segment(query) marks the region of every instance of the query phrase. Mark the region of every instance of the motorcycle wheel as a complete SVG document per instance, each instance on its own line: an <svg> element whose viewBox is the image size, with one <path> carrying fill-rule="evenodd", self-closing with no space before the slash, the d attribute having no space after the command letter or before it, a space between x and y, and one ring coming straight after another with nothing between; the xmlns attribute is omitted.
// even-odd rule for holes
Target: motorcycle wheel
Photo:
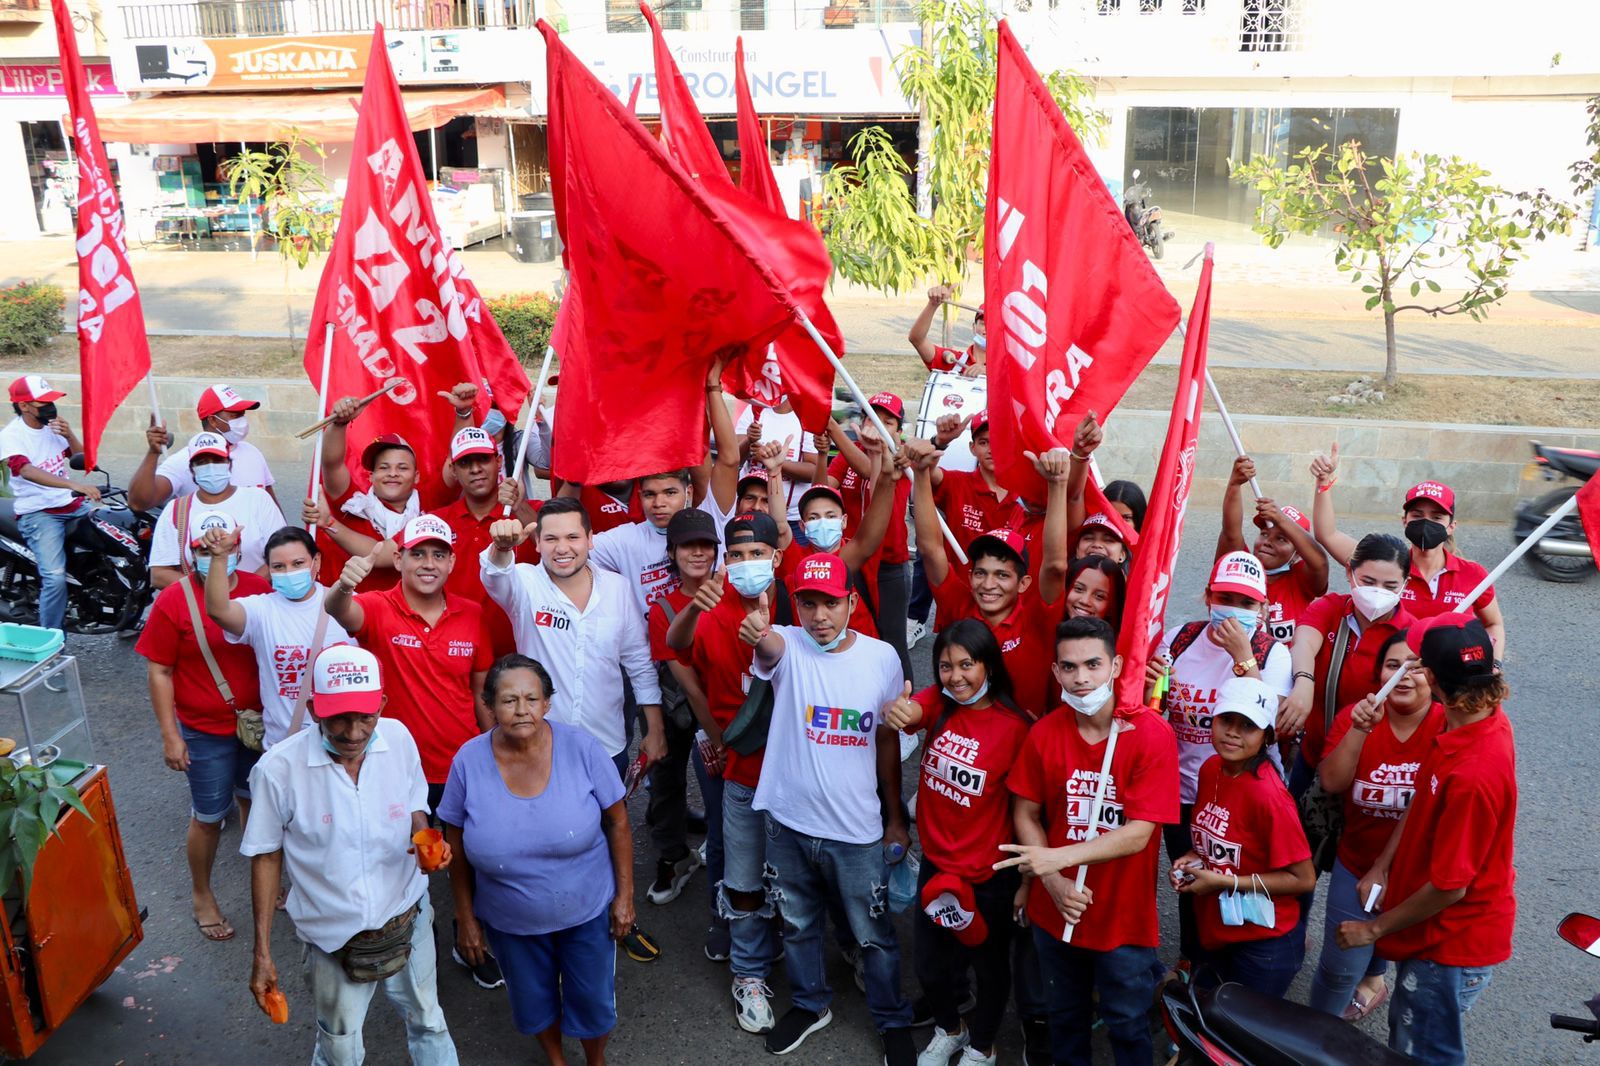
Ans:
<svg viewBox="0 0 1600 1066"><path fill-rule="evenodd" d="M1543 580L1560 583L1573 583L1580 582L1597 572L1594 560L1587 556L1552 555L1541 552L1536 544L1523 557L1528 567ZM1535 500L1530 506L1530 517L1540 523L1578 491L1576 485L1555 490ZM1570 539L1582 540L1585 535L1576 516L1572 515L1559 522L1550 535Z"/></svg>
<svg viewBox="0 0 1600 1066"><path fill-rule="evenodd" d="M1152 235L1150 243L1152 257L1157 260L1161 260L1164 256L1165 238L1161 232L1158 231Z"/></svg>

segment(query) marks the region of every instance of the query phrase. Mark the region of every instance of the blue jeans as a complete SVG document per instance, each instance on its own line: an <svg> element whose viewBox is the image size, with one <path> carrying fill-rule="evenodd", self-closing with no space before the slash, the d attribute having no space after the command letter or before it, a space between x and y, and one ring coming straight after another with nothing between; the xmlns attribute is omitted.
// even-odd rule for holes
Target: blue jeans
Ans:
<svg viewBox="0 0 1600 1066"><path fill-rule="evenodd" d="M1372 916L1363 910L1357 887L1359 877L1341 862L1336 861L1329 883L1323 943L1308 1002L1313 1008L1339 1017L1351 1003L1355 988L1363 977L1381 976L1387 970L1387 962L1376 956L1372 946L1344 950L1338 947L1336 936L1340 922L1367 920Z"/></svg>
<svg viewBox="0 0 1600 1066"><path fill-rule="evenodd" d="M1420 959L1412 959L1398 963L1396 985L1389 1009L1389 1048L1412 1056L1426 1066L1465 1066L1466 1057L1462 1019L1492 978L1493 967L1455 967Z"/></svg>
<svg viewBox="0 0 1600 1066"><path fill-rule="evenodd" d="M1206 983L1235 982L1263 995L1273 998L1283 998L1303 964L1305 951L1303 927L1297 926L1284 934L1250 941L1228 944L1214 950L1205 948L1197 962L1204 964L1212 976L1201 978Z"/></svg>
<svg viewBox="0 0 1600 1066"><path fill-rule="evenodd" d="M41 583L38 623L41 627L58 629L62 627L67 600L66 547L67 539L90 514L90 508L82 507L71 513L60 514L38 511L16 516L18 528L35 557Z"/></svg>
<svg viewBox="0 0 1600 1066"><path fill-rule="evenodd" d="M752 808L754 789L736 782L724 781L722 787L723 869L718 888L718 914L730 923L730 970L735 977L755 977L766 981L778 952L772 872L768 864L768 836L766 815ZM728 891L761 895L763 905L755 911L735 909L727 895Z"/></svg>
<svg viewBox="0 0 1600 1066"><path fill-rule="evenodd" d="M715 776L708 775L696 744L691 756L691 763L703 800L706 821L705 854L710 910L715 920L717 913L718 885L724 877L724 860L723 779L719 774Z"/></svg>
<svg viewBox="0 0 1600 1066"><path fill-rule="evenodd" d="M188 751L190 764L186 774L191 795L192 815L196 821L213 825L222 821L232 809L235 799L250 799L249 774L262 754L246 748L233 734L219 735L201 732L179 722L180 732Z"/></svg>
<svg viewBox="0 0 1600 1066"><path fill-rule="evenodd" d="M1124 946L1102 952L1072 946L1036 927L1031 930L1048 995L1052 1056L1057 1066L1091 1066L1091 1035L1096 1006L1094 994L1098 989L1098 1013L1105 1023L1117 1066L1150 1066L1153 1050L1148 1020L1156 984L1155 974L1156 950L1148 947Z"/></svg>
<svg viewBox="0 0 1600 1066"><path fill-rule="evenodd" d="M795 1007L819 1013L828 1009L832 994L825 977L823 943L829 897L841 903L851 934L859 946L865 977L867 1003L877 1031L908 1027L912 1019L911 1006L902 994L897 937L888 909L887 867L880 842L853 844L806 836L767 816L767 857L774 870L775 888L785 923L785 959Z"/></svg>

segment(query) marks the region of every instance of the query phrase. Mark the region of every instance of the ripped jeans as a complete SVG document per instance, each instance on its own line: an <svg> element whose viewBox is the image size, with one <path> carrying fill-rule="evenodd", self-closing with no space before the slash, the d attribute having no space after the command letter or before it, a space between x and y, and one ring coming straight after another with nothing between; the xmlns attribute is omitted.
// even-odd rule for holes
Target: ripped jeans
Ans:
<svg viewBox="0 0 1600 1066"><path fill-rule="evenodd" d="M722 843L722 878L717 887L718 915L728 920L730 935L730 969L734 977L755 977L766 981L778 952L778 939L773 918L775 914L771 892L771 873L767 863L767 816L751 807L755 789L737 782L724 780L721 787ZM730 892L762 894L764 904L756 911L735 910L726 893Z"/></svg>
<svg viewBox="0 0 1600 1066"><path fill-rule="evenodd" d="M1398 964L1395 986L1389 1008L1389 1048L1414 1058L1427 1066L1463 1066L1467 1062L1463 1020L1493 976L1493 967L1456 967L1421 959L1409 959Z"/></svg>
<svg viewBox="0 0 1600 1066"><path fill-rule="evenodd" d="M911 1006L902 993L897 936L888 909L887 868L880 843L852 844L806 836L784 826L769 814L767 818L767 861L775 870L775 887L785 926L785 959L794 1006L819 1013L828 1009L832 994L825 975L823 936L830 897L840 903L853 940L860 946L869 1009L877 1031L909 1027L912 1017Z"/></svg>

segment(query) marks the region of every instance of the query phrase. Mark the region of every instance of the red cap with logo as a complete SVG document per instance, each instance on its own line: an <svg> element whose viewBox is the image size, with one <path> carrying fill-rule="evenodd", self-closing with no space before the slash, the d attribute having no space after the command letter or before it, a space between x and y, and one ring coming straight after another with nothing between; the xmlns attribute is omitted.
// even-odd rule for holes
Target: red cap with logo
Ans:
<svg viewBox="0 0 1600 1066"><path fill-rule="evenodd" d="M1310 518L1298 509L1290 505L1284 505L1279 508L1282 514L1308 533L1312 530ZM1265 529L1270 523L1258 514L1251 519L1257 527Z"/></svg>
<svg viewBox="0 0 1600 1066"><path fill-rule="evenodd" d="M1016 557L1025 572L1028 566L1028 558L1025 539L1015 530L1005 527L1000 527L984 533L972 539L968 547L968 557L977 558L980 547L987 546L991 549L997 547Z"/></svg>
<svg viewBox="0 0 1600 1066"><path fill-rule="evenodd" d="M371 652L353 645L341 644L326 648L316 658L313 668L311 711L317 718L326 718L344 714L377 714L381 708L383 697L379 664Z"/></svg>
<svg viewBox="0 0 1600 1066"><path fill-rule="evenodd" d="M974 436L980 432L988 431L989 425L989 417L986 409L981 409L972 416L969 428L970 432Z"/></svg>
<svg viewBox="0 0 1600 1066"><path fill-rule="evenodd" d="M442 519L432 514L422 514L408 521L402 529L398 542L400 548L407 549L428 541L440 541L453 550L454 534L449 525Z"/></svg>
<svg viewBox="0 0 1600 1066"><path fill-rule="evenodd" d="M1080 531L1090 527L1102 527L1120 540L1126 542L1123 528L1109 516L1102 512L1094 512L1086 517L1080 527Z"/></svg>
<svg viewBox="0 0 1600 1066"><path fill-rule="evenodd" d="M363 468L369 471L373 470L379 454L383 451L390 448L402 448L410 452L415 456L415 451L403 437L396 433L385 433L376 437L363 449L360 459Z"/></svg>
<svg viewBox="0 0 1600 1066"><path fill-rule="evenodd" d="M497 450L493 439L480 428L469 426L456 433L451 442L451 460L456 461L473 455L495 455Z"/></svg>
<svg viewBox="0 0 1600 1066"><path fill-rule="evenodd" d="M900 397L890 392L885 391L874 395L868 400L869 406L882 409L892 415L898 420L904 420L904 404Z"/></svg>
<svg viewBox="0 0 1600 1066"><path fill-rule="evenodd" d="M1450 487L1436 481L1424 481L1411 488L1406 495L1403 510L1408 509L1417 500L1430 500L1439 504L1445 511L1453 516L1455 495Z"/></svg>
<svg viewBox="0 0 1600 1066"><path fill-rule="evenodd" d="M9 387L9 398L11 403L50 402L64 397L66 393L53 387L42 375L26 375L14 380Z"/></svg>
<svg viewBox="0 0 1600 1066"><path fill-rule="evenodd" d="M216 384L203 391L197 404L197 414L201 421L221 412L234 413L260 408L260 402L247 400L238 394L230 385Z"/></svg>
<svg viewBox="0 0 1600 1066"><path fill-rule="evenodd" d="M1208 587L1210 592L1234 592L1262 602L1267 598L1265 570L1259 560L1248 552L1234 551L1228 553L1218 560Z"/></svg>
<svg viewBox="0 0 1600 1066"><path fill-rule="evenodd" d="M839 556L828 553L815 553L801 561L793 588L796 594L808 591L815 591L831 597L841 598L847 595L849 590L848 568Z"/></svg>

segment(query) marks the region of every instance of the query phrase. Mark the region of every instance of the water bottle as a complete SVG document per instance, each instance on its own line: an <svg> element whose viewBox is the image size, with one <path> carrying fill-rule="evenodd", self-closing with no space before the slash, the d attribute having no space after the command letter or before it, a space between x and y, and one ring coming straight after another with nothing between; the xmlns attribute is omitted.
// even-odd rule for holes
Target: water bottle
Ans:
<svg viewBox="0 0 1600 1066"><path fill-rule="evenodd" d="M889 864L888 891L890 910L895 913L903 913L916 902L920 868L920 862L915 854L908 853L903 845L896 842L884 846L885 859Z"/></svg>

